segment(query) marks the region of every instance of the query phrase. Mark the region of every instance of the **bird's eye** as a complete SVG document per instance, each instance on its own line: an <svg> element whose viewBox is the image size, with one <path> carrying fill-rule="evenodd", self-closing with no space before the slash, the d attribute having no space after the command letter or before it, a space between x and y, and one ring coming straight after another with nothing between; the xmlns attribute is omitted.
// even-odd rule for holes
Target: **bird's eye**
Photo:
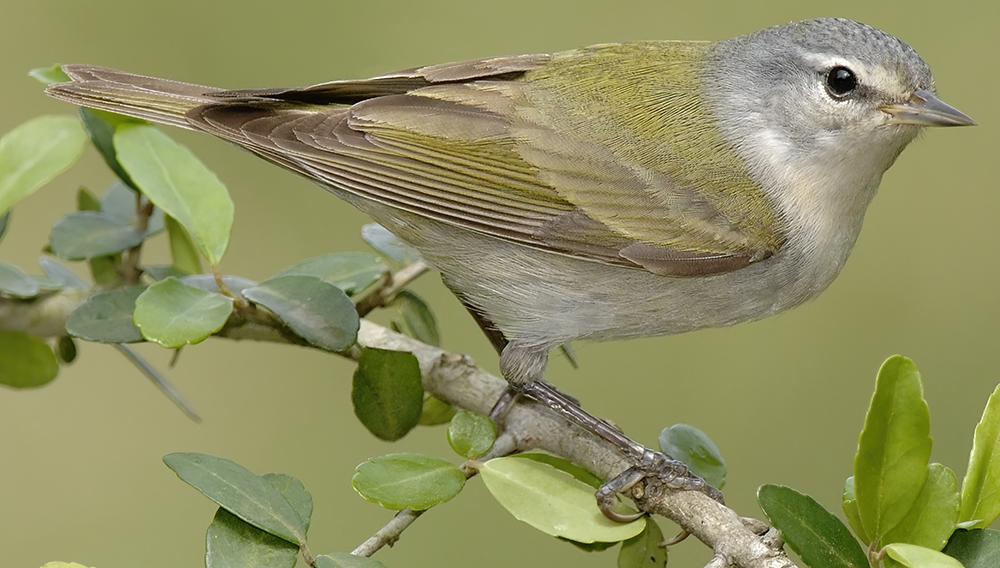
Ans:
<svg viewBox="0 0 1000 568"><path fill-rule="evenodd" d="M835 98L843 98L849 95L857 86L857 78L853 71L843 66L838 66L831 69L827 74L826 79L827 89L831 96Z"/></svg>

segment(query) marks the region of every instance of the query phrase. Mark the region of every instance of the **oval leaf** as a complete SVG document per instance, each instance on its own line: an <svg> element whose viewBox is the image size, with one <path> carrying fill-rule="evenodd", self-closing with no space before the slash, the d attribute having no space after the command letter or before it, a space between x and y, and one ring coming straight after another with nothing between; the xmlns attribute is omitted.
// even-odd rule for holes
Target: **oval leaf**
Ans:
<svg viewBox="0 0 1000 568"><path fill-rule="evenodd" d="M972 521L970 528L986 528L1000 515L1000 385L990 397L981 419L976 428L968 465L961 492L961 508L960 521L965 522Z"/></svg>
<svg viewBox="0 0 1000 568"><path fill-rule="evenodd" d="M783 538L810 568L869 568L869 563L863 549L841 521L811 497L784 486L774 485L765 485L759 488L757 496L759 505L773 526L781 530Z"/></svg>
<svg viewBox="0 0 1000 568"><path fill-rule="evenodd" d="M0 294L10 297L24 299L36 297L41 291L39 284L35 279L25 273L19 268L15 266L4 262L0 262Z"/></svg>
<svg viewBox="0 0 1000 568"><path fill-rule="evenodd" d="M186 229L170 216L164 215L164 223L168 233L172 261L174 269L189 274L200 274L202 270L198 250L191 236Z"/></svg>
<svg viewBox="0 0 1000 568"><path fill-rule="evenodd" d="M373 458L359 465L352 479L352 486L366 500L378 503L387 509L400 510L408 508L414 510L424 510L451 499L461 491L465 483L465 476L460 469L446 461L429 456L409 453L399 453Z"/></svg>
<svg viewBox="0 0 1000 568"><path fill-rule="evenodd" d="M895 355L883 364L878 374L876 387L859 441L858 451L854 461L855 490L861 520L869 536L877 541L900 522L914 504L928 476L928 462L931 450L929 411L923 396L920 375L911 360Z"/></svg>
<svg viewBox="0 0 1000 568"><path fill-rule="evenodd" d="M223 327L232 311L232 299L217 293L208 292L182 283L174 278L168 278L150 286L136 299L133 319L145 338L170 349L178 348L184 345L198 343Z"/></svg>
<svg viewBox="0 0 1000 568"><path fill-rule="evenodd" d="M662 451L673 458L686 464L692 472L702 478L714 487L722 489L725 483L727 472L727 467L717 447L711 439L697 428L686 424L677 424L663 430L658 440Z"/></svg>
<svg viewBox="0 0 1000 568"><path fill-rule="evenodd" d="M866 545L870 545L872 539L868 536L860 519L860 513L858 509L854 486L854 479L852 475L846 480L842 498L842 507L849 525L859 539Z"/></svg>
<svg viewBox="0 0 1000 568"><path fill-rule="evenodd" d="M0 215L5 213L20 200L29 195L67 169L79 158L86 142L86 136L79 122L73 116L41 116L20 125L0 139Z"/></svg>
<svg viewBox="0 0 1000 568"><path fill-rule="evenodd" d="M410 353L371 348L363 348L353 379L352 398L355 414L370 432L381 439L391 441L400 439L418 424L423 404L423 391L419 364L415 356Z"/></svg>
<svg viewBox="0 0 1000 568"><path fill-rule="evenodd" d="M421 414L418 423L424 426L431 426L448 423L458 411L448 403L432 395L427 395L424 399Z"/></svg>
<svg viewBox="0 0 1000 568"><path fill-rule="evenodd" d="M363 240L386 257L402 265L409 264L421 259L420 254L382 226L377 223L368 223L361 228L361 235Z"/></svg>
<svg viewBox="0 0 1000 568"><path fill-rule="evenodd" d="M43 339L18 330L0 330L0 383L15 388L30 388L42 386L55 378L58 372L58 361L53 351Z"/></svg>
<svg viewBox="0 0 1000 568"><path fill-rule="evenodd" d="M145 234L138 231L131 225L108 213L89 211L78 211L67 215L53 225L50 240L50 247L53 253L62 258L69 260L81 260L114 254L126 250L143 242Z"/></svg>
<svg viewBox="0 0 1000 568"><path fill-rule="evenodd" d="M370 558L355 555L348 553L332 553L324 555L320 555L315 558L316 562L316 568L386 568L383 564Z"/></svg>
<svg viewBox="0 0 1000 568"><path fill-rule="evenodd" d="M363 290L382 279L388 273L388 268L380 258L371 254L359 252L345 252L330 254L304 260L279 272L276 276L301 275L316 276L342 290L347 294L352 295Z"/></svg>
<svg viewBox="0 0 1000 568"><path fill-rule="evenodd" d="M217 512L207 531L205 564L207 568L294 568L299 549L297 545L252 526L221 507Z"/></svg>
<svg viewBox="0 0 1000 568"><path fill-rule="evenodd" d="M450 422L447 435L449 444L456 453L464 458L471 459L482 455L491 449L497 437L497 425L488 417L465 411L459 411Z"/></svg>
<svg viewBox="0 0 1000 568"><path fill-rule="evenodd" d="M67 82L71 80L66 73L62 71L61 66L57 64L50 67L32 69L27 73L31 77L46 85L63 82Z"/></svg>
<svg viewBox="0 0 1000 568"><path fill-rule="evenodd" d="M64 287L69 288L88 289L90 285L84 280L71 270L51 257L43 256L39 260L40 265L48 277L60 283Z"/></svg>
<svg viewBox="0 0 1000 568"><path fill-rule="evenodd" d="M340 289L315 276L290 275L273 278L241 292L246 298L269 309L297 334L311 344L330 351L340 351L354 344L360 324L354 304Z"/></svg>
<svg viewBox="0 0 1000 568"><path fill-rule="evenodd" d="M100 199L101 211L111 215L123 222L134 226L138 225L138 218L139 194L121 182L114 182L103 194ZM150 236L164 230L164 220L165 216L162 210L154 207L151 214L146 220L146 227L145 236ZM146 201L142 199L141 203L145 205Z"/></svg>
<svg viewBox="0 0 1000 568"><path fill-rule="evenodd" d="M908 568L964 568L962 564L955 559L940 552L911 544L896 543L886 546L885 550L889 557L897 561Z"/></svg>
<svg viewBox="0 0 1000 568"><path fill-rule="evenodd" d="M401 290L392 303L398 306L411 336L428 345L440 346L441 338L434 315L424 300L415 294L407 290Z"/></svg>
<svg viewBox="0 0 1000 568"><path fill-rule="evenodd" d="M995 568L1000 565L1000 531L989 529L983 530L955 530L943 552L948 555L960 561L965 568Z"/></svg>
<svg viewBox="0 0 1000 568"><path fill-rule="evenodd" d="M146 123L140 120L113 114L108 112L80 107L78 111L83 125L90 139L109 167L121 181L131 187L138 189L118 161L113 142L113 137L117 126L124 124L142 124Z"/></svg>
<svg viewBox="0 0 1000 568"><path fill-rule="evenodd" d="M90 341L113 344L138 342L143 340L142 334L133 321L136 299L146 290L146 286L129 286L94 295L72 312L66 322L66 329L71 335Z"/></svg>
<svg viewBox="0 0 1000 568"><path fill-rule="evenodd" d="M664 541L663 533L657 523L651 519L647 519L646 526L642 533L623 542L618 558L618 568L664 568L667 563L667 548L661 545Z"/></svg>
<svg viewBox="0 0 1000 568"><path fill-rule="evenodd" d="M310 525L314 505L311 495L297 478L284 474L270 473L266 473L259 476L267 481L280 492L296 511L303 522L304 528L307 532Z"/></svg>
<svg viewBox="0 0 1000 568"><path fill-rule="evenodd" d="M585 543L622 541L636 536L644 529L646 521L642 519L626 524L611 521L600 512L595 501L593 488L570 475L547 464L534 460L509 457L488 460L480 468L480 473L487 487L496 500L516 518L547 534Z"/></svg>
<svg viewBox="0 0 1000 568"><path fill-rule="evenodd" d="M198 453L172 453L163 458L164 462L184 481L227 510L248 523L271 534L300 545L305 541L306 528L302 519L285 497L267 480L254 474L245 468L229 460Z"/></svg>
<svg viewBox="0 0 1000 568"><path fill-rule="evenodd" d="M114 143L117 159L135 183L152 202L184 226L195 240L201 253L213 266L218 264L226 250L233 221L234 207L225 187L217 177L185 147L175 142L154 127L145 125L122 125L115 130Z"/></svg>
<svg viewBox="0 0 1000 568"><path fill-rule="evenodd" d="M888 532L883 539L883 544L898 542L912 544L935 550L942 550L955 528L958 520L960 501L957 478L953 471L937 462L930 465L927 479L913 506L900 523Z"/></svg>

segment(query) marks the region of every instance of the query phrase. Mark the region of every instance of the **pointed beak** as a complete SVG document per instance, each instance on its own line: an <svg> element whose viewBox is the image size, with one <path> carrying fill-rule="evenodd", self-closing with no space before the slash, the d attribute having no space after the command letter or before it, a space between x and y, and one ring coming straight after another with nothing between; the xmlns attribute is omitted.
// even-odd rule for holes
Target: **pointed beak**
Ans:
<svg viewBox="0 0 1000 568"><path fill-rule="evenodd" d="M880 109L891 116L889 124L904 124L924 126L975 126L976 122L957 109L943 102L927 89L917 89L905 103L881 106Z"/></svg>

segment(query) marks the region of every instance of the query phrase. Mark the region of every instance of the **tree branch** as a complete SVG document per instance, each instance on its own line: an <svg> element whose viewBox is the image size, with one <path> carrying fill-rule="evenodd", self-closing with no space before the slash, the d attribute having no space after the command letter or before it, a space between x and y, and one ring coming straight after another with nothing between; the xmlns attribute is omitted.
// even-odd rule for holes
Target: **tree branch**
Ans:
<svg viewBox="0 0 1000 568"><path fill-rule="evenodd" d="M699 492L670 490L654 480L646 480L635 487L632 496L642 510L669 518L713 549L716 557L726 562L718 566L732 565L742 568L791 568L795 566L784 552L771 546L772 539L763 537L750 530L738 514ZM505 381L482 370L468 357L432 347L363 319L358 341L363 346L412 352L420 362L425 390L456 406L487 415L494 403L507 386ZM513 407L502 422L503 432L516 440L518 450L541 449L563 457L587 469L603 479L610 479L631 465L619 453L597 438L558 417L547 408L530 400ZM754 528L760 529L760 525L749 523Z"/></svg>
<svg viewBox="0 0 1000 568"><path fill-rule="evenodd" d="M699 492L671 490L652 478L634 486L631 496L643 511L668 517L714 550L715 556L709 566L735 566L741 568L796 568L780 548L780 541L770 532L759 536L763 528L759 521L745 521L733 511ZM455 406L486 415L506 387L505 381L480 369L468 356L441 350L362 319L357 343L362 346L412 352L420 363L425 390ZM615 449L576 426L557 416L546 407L526 399L512 408L502 422L504 437L511 440L509 451L541 449L567 459L587 469L602 479L610 479L631 465ZM44 337L65 336L65 319L88 295L84 290L68 289L30 302L0 299L0 328L18 329ZM304 341L296 336L268 312L259 309L244 311L217 334L221 337L258 340L303 345ZM381 530L358 549L391 543L417 516L402 515ZM355 349L340 354L350 358L357 358Z"/></svg>

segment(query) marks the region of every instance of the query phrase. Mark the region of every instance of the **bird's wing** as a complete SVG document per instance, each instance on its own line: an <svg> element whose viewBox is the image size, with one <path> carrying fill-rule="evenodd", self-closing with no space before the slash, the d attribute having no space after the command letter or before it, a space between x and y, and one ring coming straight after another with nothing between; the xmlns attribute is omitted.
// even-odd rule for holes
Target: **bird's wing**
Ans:
<svg viewBox="0 0 1000 568"><path fill-rule="evenodd" d="M229 91L152 79L89 66L72 66L68 71L77 82L57 85L53 93L71 101L134 114L176 124L180 108L188 125L221 136L300 174L368 200L528 246L598 262L645 269L656 274L686 276L732 271L773 254L782 243L767 215L731 211L727 171L676 171L699 161L672 151L668 144L648 144L649 124L639 128L620 117L621 109L603 103L602 81L593 81L592 72L570 60L567 73L565 56L530 55L430 66L362 80L330 82L303 88ZM648 97L626 85L638 99L624 101L642 121L650 121L650 113L677 114L685 105L674 108L658 94ZM577 99L560 100L559 75L578 85ZM629 71L624 80L656 80L648 63L644 72ZM129 81L140 82L141 97L130 91ZM699 176L722 180L714 185L702 185ZM592 54L572 51L584 62L593 60ZM156 104L161 111L142 114L143 108ZM623 78L610 78L620 89ZM115 102L126 96L128 105Z"/></svg>

